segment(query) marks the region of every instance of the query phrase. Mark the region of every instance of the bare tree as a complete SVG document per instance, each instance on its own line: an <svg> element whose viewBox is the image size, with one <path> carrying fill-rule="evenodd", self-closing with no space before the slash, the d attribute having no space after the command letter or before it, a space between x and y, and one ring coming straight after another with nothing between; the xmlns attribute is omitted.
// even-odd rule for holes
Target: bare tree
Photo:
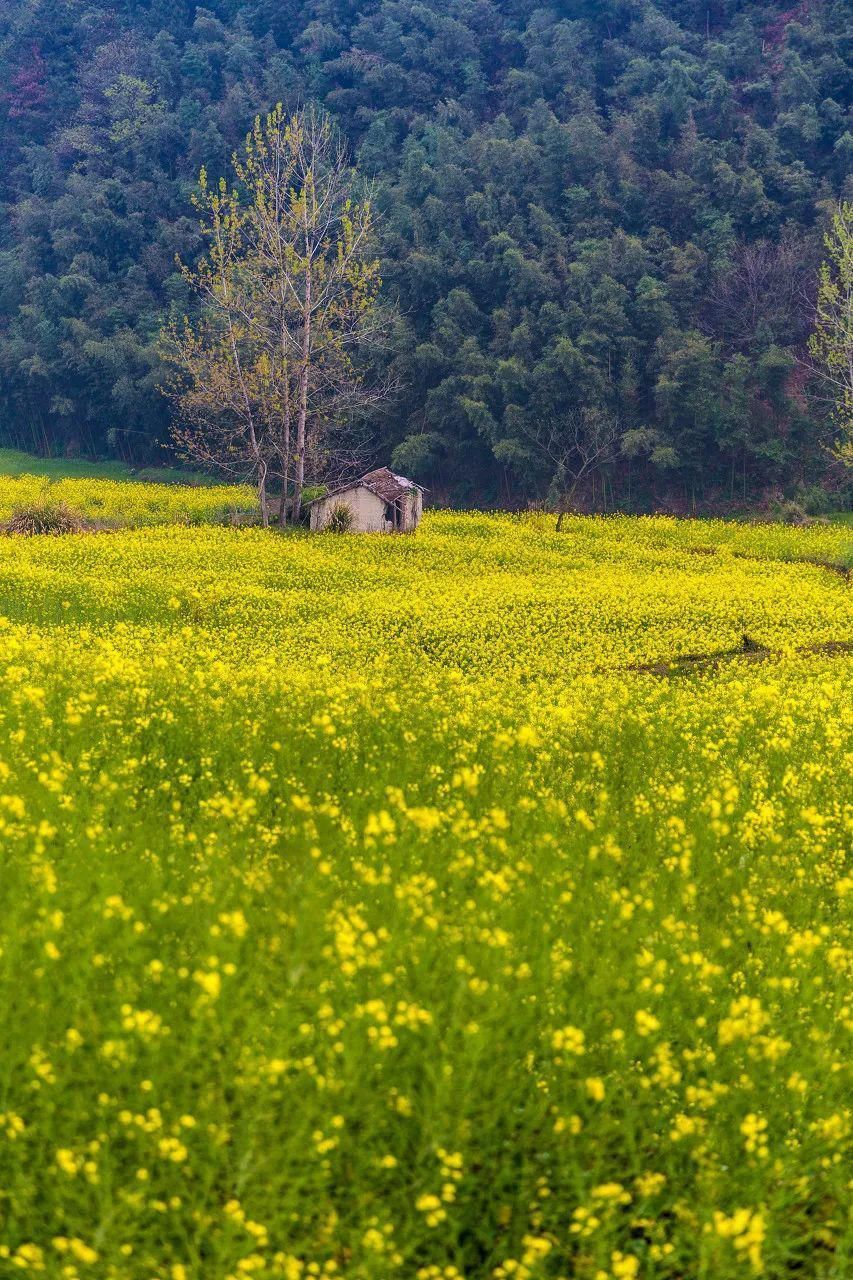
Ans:
<svg viewBox="0 0 853 1280"><path fill-rule="evenodd" d="M708 335L721 341L726 350L745 353L752 349L756 333L763 329L782 346L805 342L812 305L809 295L812 290L813 265L803 242L792 234L785 234L777 243L765 240L737 246L730 261L712 280L700 316L701 326Z"/></svg>
<svg viewBox="0 0 853 1280"><path fill-rule="evenodd" d="M556 532L561 531L565 517L572 509L573 500L581 483L601 471L614 456L619 434L617 421L608 411L597 408L582 408L568 419L548 419L524 430L537 455L554 469L549 487L549 497L557 512Z"/></svg>
<svg viewBox="0 0 853 1280"><path fill-rule="evenodd" d="M269 521L268 484L273 479L281 485L279 520L284 523L290 505L294 519L299 519L306 474L314 478L343 466L358 449L357 416L387 393L387 386L365 383L358 356L385 329L385 319L378 303L378 263L371 253L374 220L370 195L356 200L357 178L328 116L313 107L286 117L280 104L248 134L242 154L232 159L236 182L211 189L203 170L196 199L208 250L196 268L181 268L202 302L200 319L171 326L165 336L165 347L176 371L168 387L181 415L173 433L181 450L200 462L255 478L264 524Z"/></svg>

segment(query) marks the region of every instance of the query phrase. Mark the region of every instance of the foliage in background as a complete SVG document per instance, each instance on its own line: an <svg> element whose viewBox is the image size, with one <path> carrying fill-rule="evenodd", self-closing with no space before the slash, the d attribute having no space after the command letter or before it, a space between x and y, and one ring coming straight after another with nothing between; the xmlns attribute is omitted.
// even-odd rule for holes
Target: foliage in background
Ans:
<svg viewBox="0 0 853 1280"><path fill-rule="evenodd" d="M259 108L317 100L335 115L362 171L378 179L384 281L403 312L380 370L403 388L395 403L372 419L378 457L462 502L544 496L555 475L530 440L544 422L572 423L583 409L617 421L623 444L595 485L611 503L709 495L747 499L763 488L832 481L825 410L809 400L802 366L825 227L853 169L851 38L847 0L783 5L755 0L571 0L534 7L516 0L292 0L211 0L210 6L6 0L0 16L0 407L14 442L29 448L68 446L144 459L169 430L155 339L166 316L186 313L191 299L174 257L192 261L200 242L186 199L201 166L220 174Z"/></svg>

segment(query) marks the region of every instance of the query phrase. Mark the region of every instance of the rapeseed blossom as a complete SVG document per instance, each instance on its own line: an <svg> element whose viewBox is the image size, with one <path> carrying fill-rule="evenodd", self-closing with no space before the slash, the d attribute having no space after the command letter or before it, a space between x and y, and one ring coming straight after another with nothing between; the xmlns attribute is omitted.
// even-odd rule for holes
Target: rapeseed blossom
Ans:
<svg viewBox="0 0 853 1280"><path fill-rule="evenodd" d="M90 478L64 478L47 481L42 475L0 476L0 519L8 519L14 509L40 503L63 504L100 527L151 526L175 521L181 523L202 523L224 518L236 512L252 512L256 506L256 497L250 486L214 485L197 487L180 484L158 484Z"/></svg>
<svg viewBox="0 0 853 1280"><path fill-rule="evenodd" d="M141 485L108 492L91 483L107 514L138 503L149 528L51 539L0 539L0 970L3 1076L0 1122L0 1272L77 1280L409 1280L658 1280L780 1278L805 1257L833 1275L849 1254L851 949L853 710L851 591L843 576L814 562L844 559L845 531L640 519L570 519L559 536L542 516L427 515L416 538L339 538L172 524L178 508L145 511Z"/></svg>

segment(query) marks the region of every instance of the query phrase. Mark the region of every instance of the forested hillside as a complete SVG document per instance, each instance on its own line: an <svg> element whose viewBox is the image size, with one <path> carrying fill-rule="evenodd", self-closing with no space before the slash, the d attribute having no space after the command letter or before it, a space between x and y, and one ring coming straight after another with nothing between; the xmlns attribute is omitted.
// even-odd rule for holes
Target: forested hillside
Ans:
<svg viewBox="0 0 853 1280"><path fill-rule="evenodd" d="M801 363L828 213L840 194L853 195L853 28L848 0L765 3L734 0L563 0L535 8L526 0L215 0L206 7L167 0L0 0L0 436L14 445L149 458L169 435L156 338L166 316L191 306L174 255L192 260L199 238L189 196L202 164L217 175L259 110L317 99L334 114L364 173L377 179L385 292L400 310L384 359L400 390L375 419L376 454L455 501L517 501L546 494L564 443L613 427L614 457L597 479L607 503L752 499L772 489L835 483L825 447L830 426Z"/></svg>

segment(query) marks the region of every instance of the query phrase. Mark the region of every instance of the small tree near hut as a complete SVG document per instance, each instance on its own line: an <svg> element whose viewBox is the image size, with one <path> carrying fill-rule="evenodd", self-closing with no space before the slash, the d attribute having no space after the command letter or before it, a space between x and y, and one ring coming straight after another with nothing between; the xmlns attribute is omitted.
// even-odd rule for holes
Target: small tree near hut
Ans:
<svg viewBox="0 0 853 1280"><path fill-rule="evenodd" d="M548 502L557 514L556 531L561 532L565 518L574 508L575 497L582 485L604 471L613 460L619 435L616 418L606 411L596 408L582 407L573 414L561 418L544 416L532 425L523 427L531 453L549 470Z"/></svg>
<svg viewBox="0 0 853 1280"><path fill-rule="evenodd" d="M853 204L844 201L835 212L831 228L824 239L829 258L821 267L816 313L816 326L809 343L809 348L816 370L827 389L834 406L839 435L835 453L848 467L853 467Z"/></svg>
<svg viewBox="0 0 853 1280"><path fill-rule="evenodd" d="M181 264L182 273L201 302L197 316L171 324L162 337L173 372L166 389L178 408L173 436L180 451L197 462L256 482L263 523L269 524L271 487L280 490L279 520L299 519L305 482L354 464L359 413L385 395L387 387L365 382L359 361L367 343L381 332L378 263L372 253L374 218L369 193L358 199L358 179L328 115L312 107L286 116L280 104L262 121L259 116L240 154L233 157L234 182L211 186L203 169L193 204L200 212L205 251L194 268Z"/></svg>

